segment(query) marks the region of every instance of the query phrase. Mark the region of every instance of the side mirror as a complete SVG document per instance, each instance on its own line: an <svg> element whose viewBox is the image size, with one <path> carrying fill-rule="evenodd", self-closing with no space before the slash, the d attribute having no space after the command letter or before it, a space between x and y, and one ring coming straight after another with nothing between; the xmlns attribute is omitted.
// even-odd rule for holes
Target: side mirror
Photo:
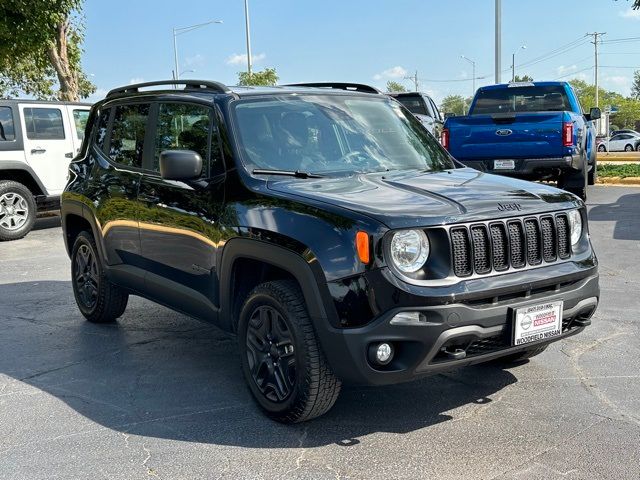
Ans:
<svg viewBox="0 0 640 480"><path fill-rule="evenodd" d="M201 156L196 152L189 150L167 150L160 153L160 172L163 179L168 180L190 180L198 178L201 176L203 164Z"/></svg>
<svg viewBox="0 0 640 480"><path fill-rule="evenodd" d="M591 108L589 113L588 116L588 120L596 120L601 118L601 111L599 108L595 107L593 108Z"/></svg>

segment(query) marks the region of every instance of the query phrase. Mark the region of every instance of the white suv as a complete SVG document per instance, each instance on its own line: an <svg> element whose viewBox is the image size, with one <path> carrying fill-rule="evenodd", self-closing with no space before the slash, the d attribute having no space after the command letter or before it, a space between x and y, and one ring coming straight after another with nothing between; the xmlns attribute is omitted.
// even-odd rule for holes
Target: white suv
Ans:
<svg viewBox="0 0 640 480"><path fill-rule="evenodd" d="M66 184L69 163L80 149L91 104L21 100L0 100L0 240L15 240L23 237L32 229L38 211L54 210L59 208L59 198Z"/></svg>

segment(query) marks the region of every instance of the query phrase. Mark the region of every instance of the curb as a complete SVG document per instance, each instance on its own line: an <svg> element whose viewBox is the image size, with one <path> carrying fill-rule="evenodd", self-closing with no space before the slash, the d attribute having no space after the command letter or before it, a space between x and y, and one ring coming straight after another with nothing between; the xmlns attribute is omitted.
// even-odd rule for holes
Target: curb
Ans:
<svg viewBox="0 0 640 480"><path fill-rule="evenodd" d="M636 185L640 186L640 177L603 177L599 176L597 180L597 184L616 185Z"/></svg>

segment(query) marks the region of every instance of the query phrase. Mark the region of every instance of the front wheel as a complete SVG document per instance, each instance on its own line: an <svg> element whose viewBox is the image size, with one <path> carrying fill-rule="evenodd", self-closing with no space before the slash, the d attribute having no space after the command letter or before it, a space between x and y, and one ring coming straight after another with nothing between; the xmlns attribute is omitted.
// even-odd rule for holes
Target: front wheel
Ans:
<svg viewBox="0 0 640 480"><path fill-rule="evenodd" d="M72 252L72 282L75 299L79 309L88 321L96 323L104 323L112 321L121 316L125 311L128 301L128 293L110 282L106 276L100 260L94 238L90 233L83 231L76 238Z"/></svg>
<svg viewBox="0 0 640 480"><path fill-rule="evenodd" d="M36 204L32 193L23 185L17 182L11 181L0 181L0 241L16 240L24 237L31 231L35 223L37 212Z"/></svg>
<svg viewBox="0 0 640 480"><path fill-rule="evenodd" d="M238 328L238 338L243 374L256 401L269 417L283 423L296 423L312 419L326 413L335 403L341 388L341 383L332 372L316 337L313 326L306 309L303 295L295 281L282 280L263 283L255 288L247 297L240 313Z"/></svg>
<svg viewBox="0 0 640 480"><path fill-rule="evenodd" d="M601 152L606 152L606 149L605 145L602 144L598 146L598 151Z"/></svg>
<svg viewBox="0 0 640 480"><path fill-rule="evenodd" d="M636 151L640 152L640 142L636 147Z"/></svg>

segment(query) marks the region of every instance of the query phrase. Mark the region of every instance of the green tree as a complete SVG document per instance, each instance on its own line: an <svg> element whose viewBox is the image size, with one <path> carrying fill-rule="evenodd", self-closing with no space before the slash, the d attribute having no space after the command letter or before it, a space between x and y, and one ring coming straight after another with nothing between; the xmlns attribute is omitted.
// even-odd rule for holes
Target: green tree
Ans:
<svg viewBox="0 0 640 480"><path fill-rule="evenodd" d="M471 103L472 99L471 97L465 98L460 95L448 95L443 99L441 103L440 110L445 113L458 115L462 115L466 114Z"/></svg>
<svg viewBox="0 0 640 480"><path fill-rule="evenodd" d="M246 72L238 72L238 85L243 86L273 86L277 84L279 78L276 72L275 68L265 68L264 70L250 73Z"/></svg>
<svg viewBox="0 0 640 480"><path fill-rule="evenodd" d="M635 128L636 122L640 121L640 100L630 97L625 97L617 92L609 91L599 88L599 105L603 108L607 106L612 106L617 107L618 111L611 116L611 123L615 122L619 128ZM569 81L578 97L583 109L588 110L595 105L595 86L588 83L582 80L575 79Z"/></svg>
<svg viewBox="0 0 640 480"><path fill-rule="evenodd" d="M393 81L388 81L386 85L386 88L387 92L405 92L407 91L405 87L401 84L397 82Z"/></svg>
<svg viewBox="0 0 640 480"><path fill-rule="evenodd" d="M517 82L532 82L534 78L526 74L522 76L516 75L514 81Z"/></svg>
<svg viewBox="0 0 640 480"><path fill-rule="evenodd" d="M95 91L95 87L88 79L81 66L82 47L84 28L82 13L83 0L3 0L0 4L0 96L15 96L22 92L41 98L56 98L69 101L77 101L81 98L85 98Z"/></svg>
<svg viewBox="0 0 640 480"><path fill-rule="evenodd" d="M636 70L634 73L634 77L631 89L631 96L637 100L640 100L640 70Z"/></svg>

